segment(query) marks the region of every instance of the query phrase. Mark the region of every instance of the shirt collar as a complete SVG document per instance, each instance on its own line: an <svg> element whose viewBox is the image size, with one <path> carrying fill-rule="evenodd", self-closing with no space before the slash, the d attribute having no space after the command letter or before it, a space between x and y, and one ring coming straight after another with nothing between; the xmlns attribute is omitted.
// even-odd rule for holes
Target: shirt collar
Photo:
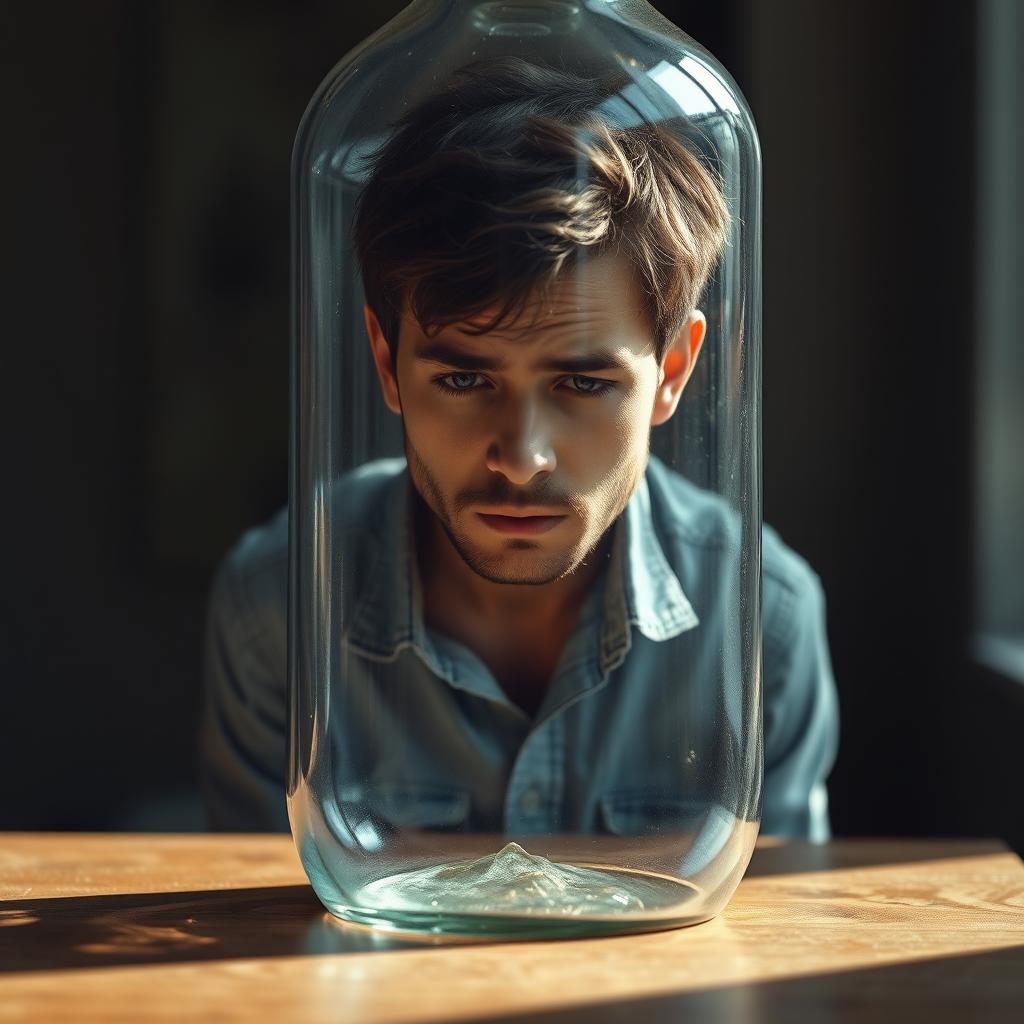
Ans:
<svg viewBox="0 0 1024 1024"><path fill-rule="evenodd" d="M600 663L605 672L620 662L631 645L631 624L650 640L662 642L698 625L699 620L659 542L647 480L644 476L615 525L611 552L604 589L604 612L600 641ZM403 646L414 646L434 672L446 674L442 656L430 639L422 615L422 589L415 552L414 493L407 466L402 468L384 490L384 505L372 535L376 553L367 585L344 635L347 642L375 660L393 660Z"/></svg>
<svg viewBox="0 0 1024 1024"><path fill-rule="evenodd" d="M644 637L653 641L667 640L697 626L699 620L661 546L655 524L649 485L644 475L616 524L606 589L600 648L600 668L605 675L623 661L632 643L630 625L635 626Z"/></svg>
<svg viewBox="0 0 1024 1024"><path fill-rule="evenodd" d="M434 671L440 671L436 655L427 633L422 614L422 590L415 552L415 516L414 493L407 466L403 466L383 490L383 501L370 536L375 551L366 587L353 615L351 626L344 632L347 642L364 654L377 660L392 660L404 646L415 646Z"/></svg>

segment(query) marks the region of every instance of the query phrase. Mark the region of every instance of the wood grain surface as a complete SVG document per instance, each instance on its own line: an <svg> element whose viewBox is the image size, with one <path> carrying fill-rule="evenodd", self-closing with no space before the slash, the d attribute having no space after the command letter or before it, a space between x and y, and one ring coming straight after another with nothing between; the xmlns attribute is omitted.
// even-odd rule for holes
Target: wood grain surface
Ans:
<svg viewBox="0 0 1024 1024"><path fill-rule="evenodd" d="M211 836L0 834L0 1021L362 1021L387 1022L517 1020L570 1022L711 1020L946 1021L1024 1021L1024 865L999 842L848 840L822 845L761 841L746 876L725 913L714 921L688 928L631 936L537 942L452 944L448 942L399 940L333 920L316 901L287 836Z"/></svg>

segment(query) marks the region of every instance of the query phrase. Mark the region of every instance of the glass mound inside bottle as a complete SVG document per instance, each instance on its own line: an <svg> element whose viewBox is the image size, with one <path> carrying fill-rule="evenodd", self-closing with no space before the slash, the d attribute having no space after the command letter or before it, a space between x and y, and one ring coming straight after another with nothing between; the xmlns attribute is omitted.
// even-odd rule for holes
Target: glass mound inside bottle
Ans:
<svg viewBox="0 0 1024 1024"><path fill-rule="evenodd" d="M559 863L531 853L515 842L509 842L498 852L477 858L397 873L367 884L359 893L362 906L377 908L401 927L395 916L412 915L409 924L427 914L439 920L433 931L474 931L468 920L503 917L511 927L516 918L538 935L543 934L540 919L569 925L567 932L586 930L587 923L618 930L677 925L690 916L699 891L694 885L661 874L606 866Z"/></svg>

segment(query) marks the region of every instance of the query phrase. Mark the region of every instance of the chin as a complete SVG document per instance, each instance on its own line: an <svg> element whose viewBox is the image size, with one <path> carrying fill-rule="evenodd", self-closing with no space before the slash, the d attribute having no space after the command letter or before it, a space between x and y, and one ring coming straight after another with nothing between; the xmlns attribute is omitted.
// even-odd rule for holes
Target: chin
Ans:
<svg viewBox="0 0 1024 1024"><path fill-rule="evenodd" d="M544 585L555 581L572 572L578 563L567 557L558 557L538 550L538 546L530 542L516 539L507 543L503 553L486 553L471 549L460 552L466 564L481 577L496 583L532 585Z"/></svg>

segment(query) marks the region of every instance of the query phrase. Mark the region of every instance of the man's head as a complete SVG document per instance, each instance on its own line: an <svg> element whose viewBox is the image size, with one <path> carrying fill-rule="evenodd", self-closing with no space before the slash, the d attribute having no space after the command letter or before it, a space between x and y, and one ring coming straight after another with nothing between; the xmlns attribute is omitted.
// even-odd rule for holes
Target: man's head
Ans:
<svg viewBox="0 0 1024 1024"><path fill-rule="evenodd" d="M601 103L616 91L608 85L509 59L472 65L459 71L446 89L403 117L397 131L377 153L356 216L355 241L366 294L366 323L385 400L402 419L411 480L467 565L486 579L508 583L548 583L576 570L625 507L646 466L650 429L673 415L704 338L705 318L695 306L724 245L728 213L712 174L670 133L654 126L614 127L601 116ZM529 535L488 514L560 515Z"/></svg>

